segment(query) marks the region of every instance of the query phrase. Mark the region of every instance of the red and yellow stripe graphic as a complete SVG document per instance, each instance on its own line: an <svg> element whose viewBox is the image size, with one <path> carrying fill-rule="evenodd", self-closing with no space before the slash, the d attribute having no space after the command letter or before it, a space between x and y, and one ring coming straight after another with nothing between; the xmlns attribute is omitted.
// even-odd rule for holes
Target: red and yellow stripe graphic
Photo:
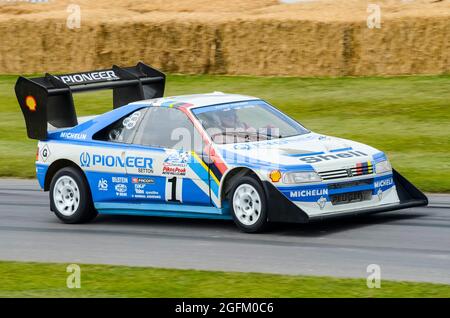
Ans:
<svg viewBox="0 0 450 318"><path fill-rule="evenodd" d="M356 171L355 175L361 175L372 174L373 172L373 165L371 161L367 161L369 162L357 163L356 166Z"/></svg>

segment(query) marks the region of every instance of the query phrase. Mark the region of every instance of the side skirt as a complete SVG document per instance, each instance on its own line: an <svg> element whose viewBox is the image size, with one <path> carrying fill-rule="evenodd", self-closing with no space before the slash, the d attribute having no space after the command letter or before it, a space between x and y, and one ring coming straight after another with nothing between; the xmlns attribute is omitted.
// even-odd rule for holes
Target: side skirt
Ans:
<svg viewBox="0 0 450 318"><path fill-rule="evenodd" d="M126 215L147 216L170 217L188 218L211 219L218 219L231 220L232 218L228 211L228 207L219 208L213 207L175 204L155 203L110 203L100 202L94 204L99 214L108 215Z"/></svg>

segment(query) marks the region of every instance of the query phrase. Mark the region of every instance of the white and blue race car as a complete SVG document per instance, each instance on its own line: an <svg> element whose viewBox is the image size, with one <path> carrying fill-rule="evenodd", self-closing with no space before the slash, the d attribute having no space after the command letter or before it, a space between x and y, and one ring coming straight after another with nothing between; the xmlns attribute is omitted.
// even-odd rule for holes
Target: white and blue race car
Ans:
<svg viewBox="0 0 450 318"><path fill-rule="evenodd" d="M77 223L90 221L98 214L116 214L221 219L232 219L241 230L248 232L262 231L269 222L294 222L301 223L333 217L381 212L426 205L428 201L424 194L393 169L384 153L372 147L356 142L311 132L300 124L259 98L232 94L216 93L168 97L164 97L165 74L140 62L134 67L122 68L114 65L112 69L54 76L49 73L40 78L19 78L16 85L16 94L26 122L28 137L39 140L36 158L36 172L41 187L50 193L50 208L65 223ZM102 115L77 119L72 93L112 88L114 109Z"/></svg>

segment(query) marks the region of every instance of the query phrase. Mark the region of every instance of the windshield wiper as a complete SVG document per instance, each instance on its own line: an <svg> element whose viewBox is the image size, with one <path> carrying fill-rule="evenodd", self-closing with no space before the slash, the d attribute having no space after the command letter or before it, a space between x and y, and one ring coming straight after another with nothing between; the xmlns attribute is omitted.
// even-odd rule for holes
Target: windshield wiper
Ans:
<svg viewBox="0 0 450 318"><path fill-rule="evenodd" d="M271 139L274 137L278 138L282 138L282 136L280 135L277 136L275 135L264 133L262 133L258 131L252 131L246 132L248 131L245 131L241 132L237 132L239 133L243 133L247 135L245 136L249 136L249 134L252 134L258 136L256 137L263 136L270 140Z"/></svg>
<svg viewBox="0 0 450 318"><path fill-rule="evenodd" d="M262 136L266 138L266 140L270 140L274 137L279 138L277 139L282 138L282 135L278 135L278 136L270 134L261 133L257 131L222 131L211 136L212 139L216 139L214 138L219 135L225 136L230 135L244 135L244 139L248 142L250 138L250 135L256 135L257 137L257 141L259 141L259 137Z"/></svg>

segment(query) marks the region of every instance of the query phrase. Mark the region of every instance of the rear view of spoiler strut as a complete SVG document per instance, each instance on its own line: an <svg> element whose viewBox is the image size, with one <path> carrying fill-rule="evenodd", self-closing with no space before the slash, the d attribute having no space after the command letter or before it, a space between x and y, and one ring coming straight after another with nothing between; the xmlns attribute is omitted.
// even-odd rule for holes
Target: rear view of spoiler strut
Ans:
<svg viewBox="0 0 450 318"><path fill-rule="evenodd" d="M131 102L163 96L165 85L165 74L141 62L135 66L122 68L114 65L111 69L61 75L52 75L47 73L44 77L32 78L19 77L15 86L16 96L25 119L28 137L32 139L45 140L47 136L47 122L56 128L72 127L78 124L72 93L106 89L113 89L113 107L118 108Z"/></svg>

